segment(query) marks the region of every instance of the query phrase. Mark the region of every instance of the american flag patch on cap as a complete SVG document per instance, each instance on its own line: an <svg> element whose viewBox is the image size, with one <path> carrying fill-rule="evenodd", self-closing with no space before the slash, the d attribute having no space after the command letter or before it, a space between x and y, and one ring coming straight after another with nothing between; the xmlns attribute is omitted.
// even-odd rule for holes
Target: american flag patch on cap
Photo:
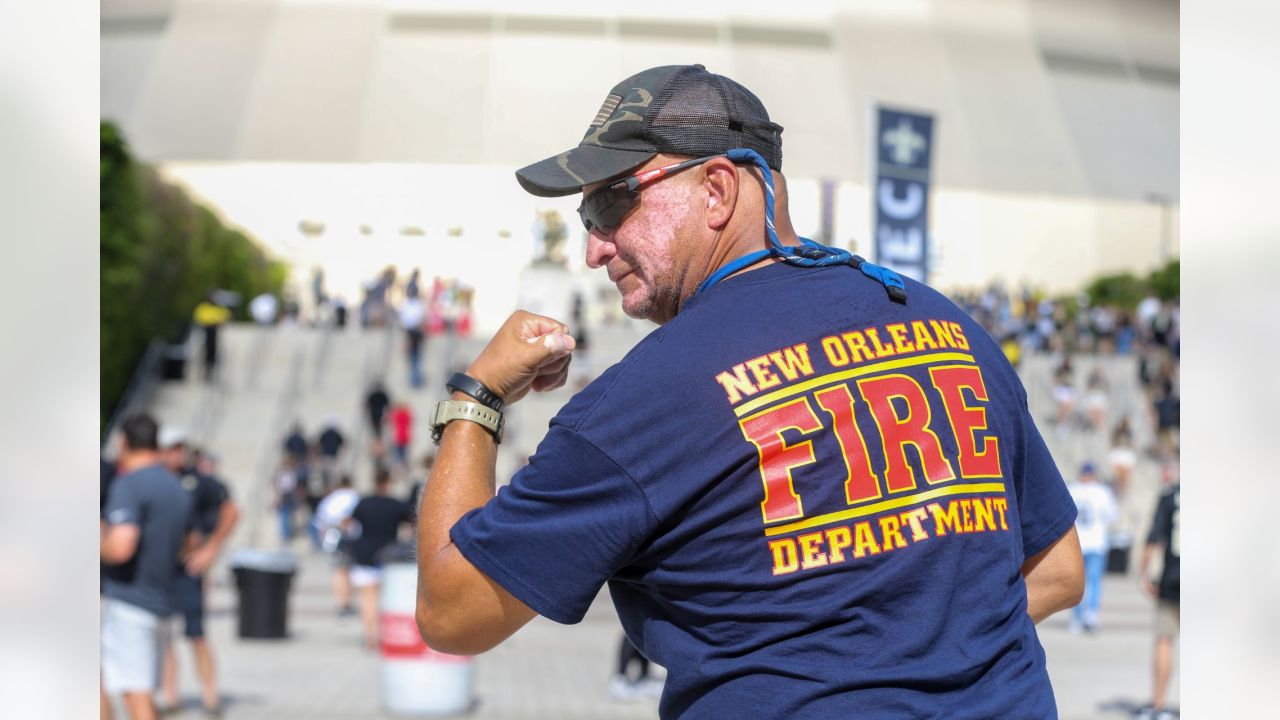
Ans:
<svg viewBox="0 0 1280 720"><path fill-rule="evenodd" d="M606 98L600 109L590 125L591 128L602 126L617 108L622 98L621 96L614 94L610 94Z"/></svg>

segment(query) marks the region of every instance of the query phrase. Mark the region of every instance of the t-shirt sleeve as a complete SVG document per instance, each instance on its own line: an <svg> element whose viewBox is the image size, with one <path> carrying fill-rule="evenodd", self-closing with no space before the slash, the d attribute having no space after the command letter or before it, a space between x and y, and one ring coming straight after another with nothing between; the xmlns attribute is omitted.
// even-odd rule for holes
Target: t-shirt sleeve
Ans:
<svg viewBox="0 0 1280 720"><path fill-rule="evenodd" d="M115 525L124 524L141 525L144 512L143 497L139 483L126 476L115 480L111 485L103 515L108 524Z"/></svg>
<svg viewBox="0 0 1280 720"><path fill-rule="evenodd" d="M1029 558L1045 549L1070 529L1077 517L1076 505L1044 441L1029 412L1023 411L1025 454L1019 509L1024 556Z"/></svg>
<svg viewBox="0 0 1280 720"><path fill-rule="evenodd" d="M566 427L554 424L530 462L489 503L463 516L451 529L451 540L471 563L539 614L562 624L580 622L602 585L620 568L626 565L657 522L648 501L632 478L600 449Z"/></svg>

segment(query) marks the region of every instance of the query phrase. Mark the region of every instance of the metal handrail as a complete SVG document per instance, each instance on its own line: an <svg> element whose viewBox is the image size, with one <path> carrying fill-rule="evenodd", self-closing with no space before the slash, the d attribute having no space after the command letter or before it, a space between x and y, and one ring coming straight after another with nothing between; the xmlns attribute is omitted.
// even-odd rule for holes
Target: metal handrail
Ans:
<svg viewBox="0 0 1280 720"><path fill-rule="evenodd" d="M276 406L276 412L267 427L264 435L266 439L253 475L254 481L250 491L249 506L249 547L261 547L260 527L263 517L268 514L269 507L264 494L269 490L274 491L275 483L274 473L281 455L279 440L293 412L299 394L301 381L301 370L304 360L304 343L296 343L291 357L288 376Z"/></svg>
<svg viewBox="0 0 1280 720"><path fill-rule="evenodd" d="M158 337L151 339L128 384L110 419L103 430L100 441L100 452L106 452L111 438L120 424L138 407L145 405L145 401L154 389L158 378L157 366L168 344Z"/></svg>

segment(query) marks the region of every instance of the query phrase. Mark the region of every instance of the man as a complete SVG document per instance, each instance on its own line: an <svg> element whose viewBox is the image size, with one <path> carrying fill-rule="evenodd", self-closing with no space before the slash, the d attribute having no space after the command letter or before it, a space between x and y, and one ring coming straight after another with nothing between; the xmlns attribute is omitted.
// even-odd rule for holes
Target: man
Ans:
<svg viewBox="0 0 1280 720"><path fill-rule="evenodd" d="M1145 593L1157 601L1156 620L1156 636L1153 659L1153 691L1151 704L1140 711L1138 717L1150 720L1170 720L1176 716L1164 707L1174 659L1174 643L1179 633L1180 619L1180 483L1175 482L1159 499L1137 573ZM1153 585L1149 571L1151 562L1156 555L1163 555L1163 563L1158 583Z"/></svg>
<svg viewBox="0 0 1280 720"><path fill-rule="evenodd" d="M202 702L206 715L217 718L221 712L214 660L204 629L205 603L205 575L225 545L239 518L238 508L230 498L228 488L214 477L211 466L201 469L196 458L189 448L184 431L176 428L167 428L161 433L160 446L166 467L179 478L180 486L190 495L192 507L192 524L199 534L199 543L178 570L176 586L176 599L184 621L184 635L190 643L196 671L201 687ZM162 688L167 707L176 708L179 704L177 656L171 644L165 644Z"/></svg>
<svg viewBox="0 0 1280 720"><path fill-rule="evenodd" d="M221 326L230 320L231 314L230 310L218 303L216 292L211 294L197 306L193 315L193 319L196 325L203 329L204 336L203 351L203 370L205 382L212 382L216 380L219 360L218 345L218 331Z"/></svg>
<svg viewBox="0 0 1280 720"><path fill-rule="evenodd" d="M422 386L424 379L421 365L423 350L426 309L416 291L408 295L402 304L399 313L400 324L405 333L406 350L410 376L410 386L416 389Z"/></svg>
<svg viewBox="0 0 1280 720"><path fill-rule="evenodd" d="M102 718L112 717L109 695L121 694L128 715L136 720L155 718L153 694L160 682L164 620L175 611L177 567L189 541L192 502L173 474L162 464L157 443L157 424L147 415L136 415L124 421L118 465L119 475L112 481L101 523L100 555L103 565L101 623Z"/></svg>
<svg viewBox="0 0 1280 720"><path fill-rule="evenodd" d="M383 424L387 410L390 406L391 401L381 380L375 380L366 398L365 405L372 435L376 443L381 441L383 430ZM381 450L377 449L374 454L380 454Z"/></svg>
<svg viewBox="0 0 1280 720"><path fill-rule="evenodd" d="M378 595L382 573L379 552L396 541L400 525L411 522L413 515L411 508L401 500L390 496L391 475L386 469L378 468L375 477L375 493L360 500L341 526L350 532L359 527L359 532L351 546L353 565L350 571L351 585L360 592L360 609L364 631L364 641L367 649L377 649L379 636L378 613Z"/></svg>
<svg viewBox="0 0 1280 720"><path fill-rule="evenodd" d="M342 524L351 514L360 497L354 489L349 475L342 475L338 484L317 506L313 521L323 549L333 567L333 590L339 617L347 617L355 614L351 600L352 591L350 577L351 559L350 542L342 531Z"/></svg>
<svg viewBox="0 0 1280 720"><path fill-rule="evenodd" d="M451 400L437 406L433 424L441 445L420 507L418 623L426 643L445 653L478 653L493 647L538 614L563 623L579 622L606 582L625 631L642 654L670 670L658 711L662 718L761 718L1056 717L1055 703L1034 623L1079 601L1082 571L1071 499L1027 410L1025 391L995 344L976 323L937 292L844 253L798 239L788 217L779 128L747 88L697 66L650 68L612 89L578 147L516 172L526 190L548 197L582 192L588 266L607 269L627 314L661 326L563 407L529 463L494 497L494 464L504 405L564 383L574 343L563 322L515 312L466 371L450 377Z"/></svg>
<svg viewBox="0 0 1280 720"><path fill-rule="evenodd" d="M1083 557L1085 576L1085 589L1082 601L1075 607L1069 629L1074 634L1084 631L1095 633L1099 628L1099 613L1103 578L1106 567L1109 548L1108 533L1117 513L1114 495L1108 486L1098 481L1095 466L1089 461L1081 466L1079 481L1070 485L1069 490L1077 509L1077 516L1075 525Z"/></svg>

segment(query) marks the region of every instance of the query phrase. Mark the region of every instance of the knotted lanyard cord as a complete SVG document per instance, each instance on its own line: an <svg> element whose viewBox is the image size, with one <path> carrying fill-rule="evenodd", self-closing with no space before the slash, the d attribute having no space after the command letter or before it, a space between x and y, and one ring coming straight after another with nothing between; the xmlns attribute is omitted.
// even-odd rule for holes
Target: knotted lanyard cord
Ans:
<svg viewBox="0 0 1280 720"><path fill-rule="evenodd" d="M724 265L702 282L696 292L701 292L713 286L721 280L749 266L771 257L797 267L823 267L845 264L861 270L864 275L880 282L895 302L906 303L906 292L900 276L891 270L869 263L845 250L824 245L810 239L801 237L801 246L788 247L781 244L775 229L775 214L776 196L771 170L763 157L757 152L748 148L738 148L727 151L726 157L732 161L753 163L761 170L766 194L765 212L766 230L769 248L746 254Z"/></svg>

